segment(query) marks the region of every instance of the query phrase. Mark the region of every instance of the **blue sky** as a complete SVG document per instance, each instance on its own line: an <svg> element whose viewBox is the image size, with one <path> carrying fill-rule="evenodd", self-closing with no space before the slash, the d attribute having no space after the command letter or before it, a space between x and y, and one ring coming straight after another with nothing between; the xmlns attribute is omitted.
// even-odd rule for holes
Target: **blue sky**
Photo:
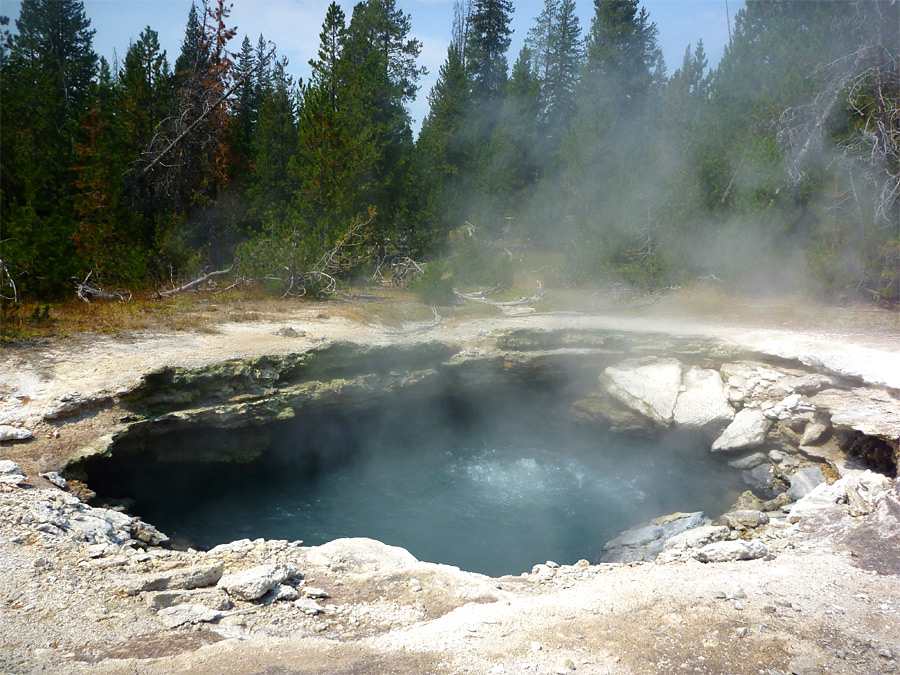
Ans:
<svg viewBox="0 0 900 675"><path fill-rule="evenodd" d="M316 55L318 37L328 4L328 0L232 0L233 8L229 25L238 27L238 34L233 43L233 51L238 51L246 33L254 44L261 33L278 46L278 54L289 57L292 76L305 78L309 73L308 61ZM159 33L161 46L167 51L171 66L179 53L191 0L85 0L85 11L97 33L94 39L94 50L112 62L114 51L122 61L130 43L148 25ZM711 66L717 63L728 40L728 26L726 20L726 1L732 22L737 11L744 6L743 0L643 0L642 4L659 28L659 39L670 74L680 65L686 46L703 40ZM430 74L422 80L418 98L410 108L417 129L427 111L426 97L446 56L453 13L453 0L397 0L397 5L411 16L412 34L424 44L419 62L428 68ZM513 63L528 30L543 7L543 0L513 0L515 8L512 24L514 32L509 58ZM593 0L576 0L583 32L589 27L593 9ZM21 2L14 0L0 0L0 13L15 20L19 14ZM355 0L341 0L341 5L349 19Z"/></svg>

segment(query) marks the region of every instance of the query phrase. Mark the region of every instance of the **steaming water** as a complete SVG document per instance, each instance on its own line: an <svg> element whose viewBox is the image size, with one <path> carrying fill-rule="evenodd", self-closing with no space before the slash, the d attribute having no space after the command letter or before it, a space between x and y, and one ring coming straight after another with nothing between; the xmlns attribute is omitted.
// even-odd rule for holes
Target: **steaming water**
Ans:
<svg viewBox="0 0 900 675"><path fill-rule="evenodd" d="M716 516L727 508L741 488L734 471L722 466L697 439L670 436L654 441L608 434L570 424L545 405L516 405L497 411L475 406L435 414L434 406L412 406L400 414L383 410L326 419L311 418L272 430L273 443L261 459L248 465L164 464L113 467L92 472L91 485L103 494L137 499L133 510L184 545L202 549L240 538L300 539L310 546L341 537L369 537L406 548L421 560L446 563L492 575L517 574L549 559L565 565L598 555L604 542L629 526L670 512L704 510Z"/></svg>

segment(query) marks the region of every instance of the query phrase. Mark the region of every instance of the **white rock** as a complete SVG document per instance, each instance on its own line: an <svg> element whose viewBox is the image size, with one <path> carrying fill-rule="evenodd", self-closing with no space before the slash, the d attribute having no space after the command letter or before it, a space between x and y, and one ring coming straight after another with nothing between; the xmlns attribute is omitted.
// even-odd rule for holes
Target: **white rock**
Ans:
<svg viewBox="0 0 900 675"><path fill-rule="evenodd" d="M712 445L712 452L729 452L748 449L756 447L763 443L772 423L760 410L756 409L745 408L738 412L732 421L722 434Z"/></svg>
<svg viewBox="0 0 900 675"><path fill-rule="evenodd" d="M728 402L721 376L715 370L692 367L684 375L682 383L685 389L678 396L674 411L674 424L690 429L715 429L721 431L734 419L735 414Z"/></svg>
<svg viewBox="0 0 900 675"><path fill-rule="evenodd" d="M326 599L332 597L324 590L319 588L313 587L303 587L303 593L306 597L316 599Z"/></svg>
<svg viewBox="0 0 900 675"><path fill-rule="evenodd" d="M248 601L257 600L270 591L277 585L285 581L296 574L297 570L294 565L287 563L283 564L266 564L222 576L217 585L222 588L231 596Z"/></svg>
<svg viewBox="0 0 900 675"><path fill-rule="evenodd" d="M0 483L14 485L18 485L28 480L17 463L11 460L0 460Z"/></svg>
<svg viewBox="0 0 900 675"><path fill-rule="evenodd" d="M814 422L810 424L805 428L800 446L812 445L816 445L822 442L831 430L831 424L823 421L824 422Z"/></svg>
<svg viewBox="0 0 900 675"><path fill-rule="evenodd" d="M323 609L312 599L308 598L300 598L292 604L300 610L310 616L314 616L318 614L323 613Z"/></svg>
<svg viewBox="0 0 900 675"><path fill-rule="evenodd" d="M663 360L644 365L635 364L631 367L625 362L618 367L608 367L600 378L601 385L609 394L639 414L662 426L668 426L673 422L675 406L680 391L682 376L682 364L674 360Z"/></svg>
<svg viewBox="0 0 900 675"><path fill-rule="evenodd" d="M61 476L56 472L46 472L39 475L47 479L47 480L61 489L65 490L67 487L67 483L66 479Z"/></svg>
<svg viewBox="0 0 900 675"><path fill-rule="evenodd" d="M768 553L768 548L762 543L756 540L750 541L735 540L711 543L698 550L694 555L700 562L731 562L741 560L751 560L765 557Z"/></svg>
<svg viewBox="0 0 900 675"><path fill-rule="evenodd" d="M299 593L295 587L285 584L277 584L273 590L274 600L277 601L293 601L299 599Z"/></svg>
<svg viewBox="0 0 900 675"><path fill-rule="evenodd" d="M128 580L123 588L123 592L129 595L135 595L141 592L148 591L175 590L189 590L211 586L221 579L223 574L223 565L218 563L203 565L198 565L169 571L159 574L144 575Z"/></svg>
<svg viewBox="0 0 900 675"><path fill-rule="evenodd" d="M691 529L673 536L665 541L664 548L668 550L681 550L691 548L700 548L709 544L724 540L728 535L730 531L728 526L708 525Z"/></svg>
<svg viewBox="0 0 900 675"><path fill-rule="evenodd" d="M245 552L255 547L252 541L248 539L241 539L225 544L218 545L208 551L208 555L212 556Z"/></svg>
<svg viewBox="0 0 900 675"><path fill-rule="evenodd" d="M783 410L789 410L791 411L796 410L801 401L801 395L796 393L787 396L776 405Z"/></svg>
<svg viewBox="0 0 900 675"><path fill-rule="evenodd" d="M360 573L405 567L419 562L407 549L388 545L376 540L365 538L341 538L310 549L306 552L307 559L314 563L327 566L337 561L349 571Z"/></svg>
<svg viewBox="0 0 900 675"><path fill-rule="evenodd" d="M194 624L202 622L211 622L221 618L222 614L221 612L208 608L202 605L190 604L181 604L161 609L157 614L167 628L173 628L187 623Z"/></svg>
<svg viewBox="0 0 900 675"><path fill-rule="evenodd" d="M0 441L23 440L33 437L33 433L29 430L21 427L16 427L9 425L0 425Z"/></svg>

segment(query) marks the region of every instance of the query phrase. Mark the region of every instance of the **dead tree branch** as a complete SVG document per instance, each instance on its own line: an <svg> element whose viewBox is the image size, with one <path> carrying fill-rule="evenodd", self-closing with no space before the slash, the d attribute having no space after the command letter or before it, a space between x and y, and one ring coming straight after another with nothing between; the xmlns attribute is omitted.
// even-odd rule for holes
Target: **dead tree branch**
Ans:
<svg viewBox="0 0 900 675"><path fill-rule="evenodd" d="M541 282L538 280L538 291L532 296L528 297L520 296L511 301L501 302L489 300L484 296L497 292L497 288L470 293L463 293L453 288L454 295L466 301L476 302L502 308L508 308L528 306L533 304L543 299L544 294Z"/></svg>
<svg viewBox="0 0 900 675"><path fill-rule="evenodd" d="M217 277L226 275L230 273L235 269L236 261L229 268L207 273L196 279L175 289L167 290L157 290L157 296L162 297L171 297L177 294L197 288L211 279Z"/></svg>
<svg viewBox="0 0 900 675"><path fill-rule="evenodd" d="M265 59L260 59L255 66L242 76L236 79L231 86L210 105L189 125L161 151L130 181L126 185L124 189L127 191L139 182L156 166L178 145L187 137L217 108L229 98L231 94L269 60L275 53L274 45Z"/></svg>
<svg viewBox="0 0 900 675"><path fill-rule="evenodd" d="M287 267L288 277L285 281L287 289L282 297L302 297L308 294L319 295L327 295L335 292L337 285L336 278L347 273L361 260L362 256L352 250L365 244L371 238L368 228L375 216L373 212L367 219L358 221L344 233L335 245L324 253L310 271L300 271Z"/></svg>
<svg viewBox="0 0 900 675"><path fill-rule="evenodd" d="M414 260L405 256L391 261L391 273L390 286L396 288L408 288L412 280L425 275L425 268L423 264L418 263Z"/></svg>
<svg viewBox="0 0 900 675"><path fill-rule="evenodd" d="M0 258L0 299L6 300L10 300L16 304L18 301L17 287L14 280L3 260ZM7 285L11 290L11 295L7 295L10 291L6 290Z"/></svg>
<svg viewBox="0 0 900 675"><path fill-rule="evenodd" d="M438 313L434 307L431 307L434 317L432 321L425 323L418 323L409 325L397 330L388 330L387 332L393 335L409 335L424 332L436 327L442 323L442 317Z"/></svg>
<svg viewBox="0 0 900 675"><path fill-rule="evenodd" d="M99 285L90 283L90 279L94 271L90 271L83 281L79 282L77 278L71 279L75 282L76 290L76 296L88 304L91 304L90 298L104 300L125 302L132 300L132 294L118 291L105 291Z"/></svg>

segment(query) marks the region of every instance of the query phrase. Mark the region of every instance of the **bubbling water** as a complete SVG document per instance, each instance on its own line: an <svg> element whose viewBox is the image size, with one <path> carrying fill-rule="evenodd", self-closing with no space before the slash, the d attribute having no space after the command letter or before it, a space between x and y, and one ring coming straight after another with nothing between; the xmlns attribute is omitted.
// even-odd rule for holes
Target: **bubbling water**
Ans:
<svg viewBox="0 0 900 675"><path fill-rule="evenodd" d="M517 574L549 559L565 565L598 556L603 543L624 529L651 518L676 511L724 512L740 490L740 476L709 453L708 446L695 438L665 434L653 440L606 432L570 422L565 403L550 396L527 397L488 406L484 400L405 400L402 405L304 416L269 428L270 446L250 464L150 463L135 454L89 466L89 484L103 496L134 499L132 510L185 546L205 548L241 538L299 539L311 546L342 537L368 537L406 548L420 560L450 564L491 575Z"/></svg>

